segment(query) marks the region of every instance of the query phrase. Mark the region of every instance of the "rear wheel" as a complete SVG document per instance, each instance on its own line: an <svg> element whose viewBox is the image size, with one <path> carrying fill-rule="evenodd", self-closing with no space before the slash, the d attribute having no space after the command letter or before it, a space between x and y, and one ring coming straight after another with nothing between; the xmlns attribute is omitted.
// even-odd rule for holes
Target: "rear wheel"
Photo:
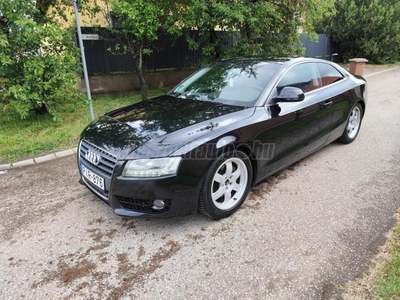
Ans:
<svg viewBox="0 0 400 300"><path fill-rule="evenodd" d="M234 213L243 203L248 195L252 178L252 167L249 157L244 153L240 151L230 151L220 156L212 165L205 178L199 200L199 210L204 214L216 220L227 217Z"/></svg>
<svg viewBox="0 0 400 300"><path fill-rule="evenodd" d="M363 110L361 104L358 103L353 107L351 111L344 131L343 134L338 140L339 141L346 144L353 142L356 138L359 132L363 115Z"/></svg>

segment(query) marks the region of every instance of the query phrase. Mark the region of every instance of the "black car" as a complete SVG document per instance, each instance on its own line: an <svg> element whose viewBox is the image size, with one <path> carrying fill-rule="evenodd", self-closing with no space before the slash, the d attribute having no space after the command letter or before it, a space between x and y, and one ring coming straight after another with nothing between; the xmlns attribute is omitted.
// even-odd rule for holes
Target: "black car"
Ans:
<svg viewBox="0 0 400 300"><path fill-rule="evenodd" d="M115 213L122 216L143 217L169 217L194 213L199 211L215 219L225 218L235 212L244 202L252 186L334 141L350 143L357 137L366 106L366 83L363 78L354 76L340 66L328 61L309 58L275 59L245 58L217 62L200 70L182 82L166 95L118 109L106 114L86 127L82 133L79 144L78 159L79 168L83 183L94 193L113 208Z"/></svg>

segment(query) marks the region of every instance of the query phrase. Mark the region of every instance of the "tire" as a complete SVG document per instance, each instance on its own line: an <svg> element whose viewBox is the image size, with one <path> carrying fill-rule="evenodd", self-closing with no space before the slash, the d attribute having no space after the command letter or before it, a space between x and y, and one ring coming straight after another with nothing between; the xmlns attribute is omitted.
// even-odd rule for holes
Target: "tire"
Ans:
<svg viewBox="0 0 400 300"><path fill-rule="evenodd" d="M363 116L363 110L361 104L357 103L352 109L348 118L346 125L346 127L342 135L338 140L340 142L346 144L353 142L356 138L358 134L361 127L361 124Z"/></svg>
<svg viewBox="0 0 400 300"><path fill-rule="evenodd" d="M199 211L213 219L217 220L228 217L238 210L245 200L249 192L252 180L252 166L249 158L245 153L235 150L223 154L213 163L204 180L199 199Z"/></svg>

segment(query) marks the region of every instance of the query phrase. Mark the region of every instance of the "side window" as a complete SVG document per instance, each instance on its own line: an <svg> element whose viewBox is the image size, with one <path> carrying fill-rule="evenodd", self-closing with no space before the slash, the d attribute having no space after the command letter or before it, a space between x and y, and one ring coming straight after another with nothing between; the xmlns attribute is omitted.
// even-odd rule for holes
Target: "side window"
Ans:
<svg viewBox="0 0 400 300"><path fill-rule="evenodd" d="M304 93L317 89L322 87L322 82L320 77L317 65L314 63L306 63L297 65L288 70L279 82L277 86L278 92L280 92L282 88L287 86L296 87L302 89Z"/></svg>
<svg viewBox="0 0 400 300"><path fill-rule="evenodd" d="M328 64L322 63L318 63L318 66L320 74L322 81L322 86L326 86L335 82L342 80L344 77L337 69L332 66Z"/></svg>

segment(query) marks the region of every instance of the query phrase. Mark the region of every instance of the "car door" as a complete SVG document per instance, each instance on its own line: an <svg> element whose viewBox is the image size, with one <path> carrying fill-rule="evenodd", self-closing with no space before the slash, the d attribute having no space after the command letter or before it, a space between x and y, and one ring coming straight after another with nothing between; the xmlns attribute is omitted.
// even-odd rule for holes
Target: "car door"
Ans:
<svg viewBox="0 0 400 300"><path fill-rule="evenodd" d="M345 87L346 83L345 84L346 77L333 66L331 64L322 62L317 64L319 69L323 87L328 89L331 95L332 107L333 112L331 133L328 139L328 143L333 141L342 135L344 129L343 127L347 120L348 115L351 108L351 102L348 100L351 99L357 98L354 90Z"/></svg>
<svg viewBox="0 0 400 300"><path fill-rule="evenodd" d="M266 112L270 114L270 118L265 125L266 130L261 133L258 138L261 142L274 145L274 150L268 159L263 160L262 153L260 152L261 165L258 169L258 177L262 178L297 161L320 148L325 144L330 131L333 112L331 108L331 95L327 89L322 89L322 83L319 73L318 67L316 63L301 63L290 68L282 77L276 86L275 90L267 103ZM296 87L302 89L305 97L303 101L296 102L281 102L275 103L274 99L284 87Z"/></svg>

